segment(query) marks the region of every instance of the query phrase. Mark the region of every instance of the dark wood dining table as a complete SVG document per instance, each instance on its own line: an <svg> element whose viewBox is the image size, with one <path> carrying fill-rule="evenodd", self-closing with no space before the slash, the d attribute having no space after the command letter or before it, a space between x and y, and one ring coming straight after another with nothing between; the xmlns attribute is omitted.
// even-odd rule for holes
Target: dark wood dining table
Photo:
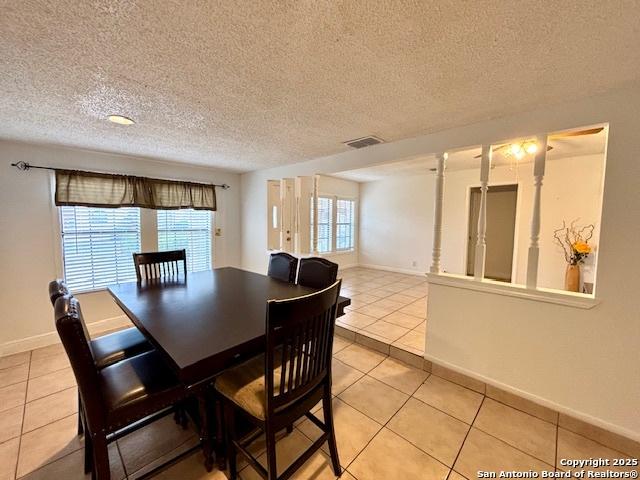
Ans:
<svg viewBox="0 0 640 480"><path fill-rule="evenodd" d="M164 357L181 382L195 390L211 382L212 378L226 369L263 352L265 348L266 306L268 300L292 298L314 292L314 289L277 280L261 274L230 267L226 267L174 277L154 279L111 285L108 289L113 298L134 324ZM338 306L338 315L343 315L345 307L350 304L350 299L340 296ZM208 433L202 430L203 447ZM201 415L205 415L204 405L201 405Z"/></svg>

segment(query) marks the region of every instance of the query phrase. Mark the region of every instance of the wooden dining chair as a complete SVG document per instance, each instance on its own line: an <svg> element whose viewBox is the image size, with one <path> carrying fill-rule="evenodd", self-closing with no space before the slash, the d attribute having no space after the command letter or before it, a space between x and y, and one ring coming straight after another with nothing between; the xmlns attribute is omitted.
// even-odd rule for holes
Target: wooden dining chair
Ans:
<svg viewBox="0 0 640 480"><path fill-rule="evenodd" d="M280 252L276 253L272 253L270 257L267 276L283 281L291 283L295 283L296 272L298 264L298 259L295 257L285 252Z"/></svg>
<svg viewBox="0 0 640 480"><path fill-rule="evenodd" d="M339 266L335 263L320 257L301 258L297 279L297 284L308 287L320 289L328 287L336 281Z"/></svg>
<svg viewBox="0 0 640 480"><path fill-rule="evenodd" d="M84 410L85 428L85 473L92 471L92 479L110 480L108 448L109 443L175 410L173 406L183 401L191 394L177 379L176 375L165 363L158 352L154 350L120 361L101 369L97 367L97 359L84 322L79 302L70 295L63 295L55 301L55 325L68 357L77 382Z"/></svg>
<svg viewBox="0 0 640 480"><path fill-rule="evenodd" d="M91 347L97 368L101 369L114 364L127 358L130 358L153 349L151 345L140 331L135 327L131 327L90 340ZM69 290L63 280L57 279L49 283L49 295L51 303L55 307L56 300L61 297L70 294ZM78 426L78 435L83 434L83 409L79 393Z"/></svg>
<svg viewBox="0 0 640 480"><path fill-rule="evenodd" d="M136 274L138 282L146 279L159 278L178 275L187 273L186 249L179 250L156 252L133 253L133 257Z"/></svg>
<svg viewBox="0 0 640 480"><path fill-rule="evenodd" d="M266 354L255 358L220 375L215 382L215 388L221 395L224 402L229 468L231 480L237 479L236 453L241 453L264 480L283 480L291 477L327 440L333 469L336 476L340 476L340 467L334 432L331 393L331 370L332 348L337 305L341 282L338 281L324 290L298 298L283 300L270 300L267 304L266 335ZM304 415L322 431L321 436L278 477L276 463L276 433L286 428L289 432L294 422ZM249 452L248 447L263 431L266 437L267 466L266 470ZM235 411L238 409L246 413L248 418L257 429L244 437L237 438L235 426ZM324 423L310 412L322 400Z"/></svg>

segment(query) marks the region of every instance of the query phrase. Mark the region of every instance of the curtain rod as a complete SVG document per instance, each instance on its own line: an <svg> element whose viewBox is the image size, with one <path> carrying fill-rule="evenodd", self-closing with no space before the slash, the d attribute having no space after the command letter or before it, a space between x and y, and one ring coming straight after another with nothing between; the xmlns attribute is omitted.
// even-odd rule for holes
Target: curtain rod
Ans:
<svg viewBox="0 0 640 480"><path fill-rule="evenodd" d="M62 169L51 167L47 167L32 165L28 163L23 161L18 162L10 164L22 171L27 171L31 169L41 169L54 171L61 170L69 170L67 169ZM231 187L227 184L213 184L214 187L218 187L226 190ZM80 171L78 170L70 170L73 171Z"/></svg>

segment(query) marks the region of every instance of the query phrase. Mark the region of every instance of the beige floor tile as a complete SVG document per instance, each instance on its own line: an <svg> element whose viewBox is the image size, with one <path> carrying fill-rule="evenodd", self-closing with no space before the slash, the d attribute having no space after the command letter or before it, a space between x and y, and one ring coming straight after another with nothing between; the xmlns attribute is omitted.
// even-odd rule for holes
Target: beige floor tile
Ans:
<svg viewBox="0 0 640 480"><path fill-rule="evenodd" d="M38 399L32 402L26 404L25 409L23 431L28 432L36 429L57 420L68 416L78 411L77 396L77 389L73 387Z"/></svg>
<svg viewBox="0 0 640 480"><path fill-rule="evenodd" d="M398 360L392 358L388 358L370 372L369 375L409 395L413 394L420 385L425 381L429 374L423 370L408 365Z"/></svg>
<svg viewBox="0 0 640 480"><path fill-rule="evenodd" d="M387 357L384 355L356 344L352 344L334 355L335 358L346 364L366 373L374 368L382 362Z"/></svg>
<svg viewBox="0 0 640 480"><path fill-rule="evenodd" d="M67 356L65 352L60 353L56 353L42 357L32 358L30 371L29 374L29 378L34 378L66 368L71 367Z"/></svg>
<svg viewBox="0 0 640 480"><path fill-rule="evenodd" d="M619 471L638 471L640 468L636 466L623 467L610 465L606 467L594 468L586 466L583 468L573 468L565 466L561 464L561 459L587 459L591 458L604 459L609 459L611 464L613 459L631 458L624 454L606 447L596 442L562 428L558 428L558 435L557 467L565 471L572 470L583 470L595 472L606 470Z"/></svg>
<svg viewBox="0 0 640 480"><path fill-rule="evenodd" d="M370 304L365 306L358 309L357 312L367 315L376 319L380 319L385 316L390 314L396 309L388 307L384 307L374 304Z"/></svg>
<svg viewBox="0 0 640 480"><path fill-rule="evenodd" d="M493 386L487 384L486 389L486 396L512 407L551 423L558 424L558 413L550 409L535 403L529 400Z"/></svg>
<svg viewBox="0 0 640 480"><path fill-rule="evenodd" d="M178 463L152 477L156 480L175 480L179 479L186 480L227 480L227 476L222 472L214 468L213 472L207 472L204 467L201 452L194 452Z"/></svg>
<svg viewBox="0 0 640 480"><path fill-rule="evenodd" d="M352 344L354 342L349 340L345 338L338 335L334 335L332 351L334 354Z"/></svg>
<svg viewBox="0 0 640 480"><path fill-rule="evenodd" d="M386 427L398 434L422 450L448 466L452 466L461 448L470 426L412 397L390 421Z"/></svg>
<svg viewBox="0 0 640 480"><path fill-rule="evenodd" d="M384 309L388 309L392 311L398 310L404 306L404 304L396 301L391 300L390 297L386 297L370 304L373 307L378 307Z"/></svg>
<svg viewBox="0 0 640 480"><path fill-rule="evenodd" d="M505 471L525 471L532 470L540 472L554 470L552 467L537 459L524 453L493 437L472 427L454 466L455 470L470 479L476 479L478 471L496 472Z"/></svg>
<svg viewBox="0 0 640 480"><path fill-rule="evenodd" d="M414 302L416 298L400 293L396 293L386 298L386 300L392 301L403 305L407 305Z"/></svg>
<svg viewBox="0 0 640 480"><path fill-rule="evenodd" d="M426 321L423 321L417 326L413 329L414 331L419 332L424 336L425 336L426 330Z"/></svg>
<svg viewBox="0 0 640 480"><path fill-rule="evenodd" d="M22 438L18 462L18 477L23 476L66 455L82 448L84 442L77 435L77 415L72 415L65 418L23 435Z"/></svg>
<svg viewBox="0 0 640 480"><path fill-rule="evenodd" d="M0 444L0 480L14 480L19 448L20 438L14 438L14 439L1 443Z"/></svg>
<svg viewBox="0 0 640 480"><path fill-rule="evenodd" d="M199 438L195 435L188 438L188 440L163 454L133 473L129 473L128 478L130 480L138 480L157 468L165 465L169 462L174 460L179 456L195 447L199 447ZM200 448L196 449L200 452L201 467L205 473L204 462Z"/></svg>
<svg viewBox="0 0 640 480"><path fill-rule="evenodd" d="M28 480L75 479L89 480L92 475L84 473L84 449L80 449L36 470L19 480ZM111 480L121 480L125 478L125 474L116 445L113 443L108 447L111 473Z"/></svg>
<svg viewBox="0 0 640 480"><path fill-rule="evenodd" d="M411 315L422 319L426 319L427 308L426 299L419 299L411 304L405 306L399 310L399 312Z"/></svg>
<svg viewBox="0 0 640 480"><path fill-rule="evenodd" d="M390 323L409 329L414 329L424 321L417 317L403 313L400 311L396 311L385 317L383 317L383 321Z"/></svg>
<svg viewBox="0 0 640 480"><path fill-rule="evenodd" d="M22 352L6 356L0 357L0 370L24 364L29 362L31 354L31 352Z"/></svg>
<svg viewBox="0 0 640 480"><path fill-rule="evenodd" d="M22 422L23 418L23 412L24 406L20 405L7 410L0 413L0 442L3 442L21 435Z"/></svg>
<svg viewBox="0 0 640 480"><path fill-rule="evenodd" d="M484 394L486 390L486 386L483 382L453 370L434 363L432 366L432 373L435 375L447 380L475 391L479 393Z"/></svg>
<svg viewBox="0 0 640 480"><path fill-rule="evenodd" d="M65 351L63 346L61 343L57 343L48 346L39 348L32 351L32 359L39 359L56 354L64 353Z"/></svg>
<svg viewBox="0 0 640 480"><path fill-rule="evenodd" d="M375 318L364 314L359 311L350 310L344 315L339 318L339 322L343 324L349 325L358 329L363 328L376 322L378 320Z"/></svg>
<svg viewBox="0 0 640 480"><path fill-rule="evenodd" d="M334 358L332 361L332 394L337 395L353 384L364 375L364 373Z"/></svg>
<svg viewBox="0 0 640 480"><path fill-rule="evenodd" d="M369 376L365 376L339 395L340 399L363 413L380 424L385 424L402 406L408 398L407 395Z"/></svg>
<svg viewBox="0 0 640 480"><path fill-rule="evenodd" d="M374 302L379 300L381 298L374 295L363 293L362 293L351 296L352 306L363 306Z"/></svg>
<svg viewBox="0 0 640 480"><path fill-rule="evenodd" d="M466 477L463 476L457 472L456 472L452 470L449 475L449 476L447 480L466 480Z"/></svg>
<svg viewBox="0 0 640 480"><path fill-rule="evenodd" d="M564 414L560 414L558 422L559 426L565 429L583 436L596 442L635 458L640 458L640 441L635 441L631 439L609 431L578 419Z"/></svg>
<svg viewBox="0 0 640 480"><path fill-rule="evenodd" d="M342 467L347 467L365 447L368 443L382 427L382 426L338 398L333 398L333 407L334 425L336 436L336 441L340 460ZM321 432L311 421L306 420L298 426L299 430L309 438L314 441L320 436ZM323 411L321 409L313 413L322 421L324 421ZM329 452L326 442L323 448L324 452L328 454Z"/></svg>
<svg viewBox="0 0 640 480"><path fill-rule="evenodd" d="M482 402L483 396L476 392L433 375L431 375L419 389L412 395L420 400L471 425Z"/></svg>
<svg viewBox="0 0 640 480"><path fill-rule="evenodd" d="M167 453L175 449L196 435L191 428L184 430L174 422L172 414L157 421L118 440L126 472L131 473L139 471L141 468Z"/></svg>
<svg viewBox="0 0 640 480"><path fill-rule="evenodd" d="M0 370L0 387L3 387L26 381L28 377L29 371L29 364L25 363L15 367L11 367L6 369Z"/></svg>
<svg viewBox="0 0 640 480"><path fill-rule="evenodd" d="M424 355L424 349L420 349L411 347L410 346L394 342L391 346L396 347L412 354L415 356L423 357Z"/></svg>
<svg viewBox="0 0 640 480"><path fill-rule="evenodd" d="M29 402L75 386L76 382L75 377L71 368L67 368L48 374L30 379L28 383L27 394L27 402Z"/></svg>
<svg viewBox="0 0 640 480"><path fill-rule="evenodd" d="M349 471L359 480L400 479L425 480L444 480L450 470L432 457L426 454L396 434L384 428L372 441L349 467Z"/></svg>
<svg viewBox="0 0 640 480"><path fill-rule="evenodd" d="M475 427L549 464L554 465L556 449L556 426L530 415L495 401L486 397L474 423Z"/></svg>
<svg viewBox="0 0 640 480"><path fill-rule="evenodd" d="M424 333L413 330L407 333L403 336L398 339L395 343L408 346L412 348L417 350L424 351L425 345L425 337Z"/></svg>
<svg viewBox="0 0 640 480"><path fill-rule="evenodd" d="M25 404L25 398L27 382L19 383L0 388L0 412Z"/></svg>
<svg viewBox="0 0 640 480"><path fill-rule="evenodd" d="M410 331L408 329L391 323L388 323L382 320L380 320L362 329L363 332L371 333L377 337L383 338L389 342L393 342L406 334Z"/></svg>
<svg viewBox="0 0 640 480"><path fill-rule="evenodd" d="M356 334L355 344L356 343L363 346L367 348L381 353L386 356L389 355L390 344L389 340L385 339L385 338L364 330L359 330Z"/></svg>

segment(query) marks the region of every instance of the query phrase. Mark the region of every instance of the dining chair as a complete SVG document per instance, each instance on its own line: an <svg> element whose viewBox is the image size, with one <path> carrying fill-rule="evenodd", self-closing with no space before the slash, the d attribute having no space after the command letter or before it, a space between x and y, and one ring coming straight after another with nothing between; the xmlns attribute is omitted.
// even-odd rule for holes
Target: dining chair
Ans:
<svg viewBox="0 0 640 480"><path fill-rule="evenodd" d="M89 340L97 368L101 369L123 360L151 350L154 348L136 327L132 327ZM57 279L49 283L49 295L51 303L55 307L56 300L60 297L71 294L63 280ZM83 408L79 393L78 426L78 435L83 434Z"/></svg>
<svg viewBox="0 0 640 480"><path fill-rule="evenodd" d="M174 405L185 400L190 394L163 360L159 352L153 350L118 362L101 369L97 365L97 359L87 331L78 300L70 295L64 295L57 298L54 309L55 324L75 376L84 408L85 430L85 473L92 472L92 478L99 480L110 480L108 449L109 443L173 411Z"/></svg>
<svg viewBox="0 0 640 480"><path fill-rule="evenodd" d="M295 282L296 273L298 262L297 258L285 252L280 252L276 253L272 253L270 257L267 276L283 281L291 283Z"/></svg>
<svg viewBox="0 0 640 480"><path fill-rule="evenodd" d="M138 282L146 279L159 278L178 275L187 273L186 249L169 251L153 252L133 253L133 257L136 274ZM182 264L182 269L179 268Z"/></svg>
<svg viewBox="0 0 640 480"><path fill-rule="evenodd" d="M283 480L291 477L327 440L333 469L336 476L341 475L334 430L331 395L331 365L333 337L338 299L341 281L337 281L326 289L306 296L284 300L271 300L267 302L265 354L254 358L221 374L215 381L215 387L223 399L230 479L235 480L237 476L237 453L242 454L262 478L270 480ZM286 428L289 433L294 422L302 416L306 417L323 432L318 439L278 477L276 463L276 433ZM263 467L249 452L249 446L263 431L266 438L267 468ZM244 412L256 429L242 438L237 438L235 423L236 409ZM310 412L322 400L324 423Z"/></svg>
<svg viewBox="0 0 640 480"><path fill-rule="evenodd" d="M320 257L301 258L297 278L297 283L303 286L320 289L328 287L336 281L339 266L335 263Z"/></svg>

